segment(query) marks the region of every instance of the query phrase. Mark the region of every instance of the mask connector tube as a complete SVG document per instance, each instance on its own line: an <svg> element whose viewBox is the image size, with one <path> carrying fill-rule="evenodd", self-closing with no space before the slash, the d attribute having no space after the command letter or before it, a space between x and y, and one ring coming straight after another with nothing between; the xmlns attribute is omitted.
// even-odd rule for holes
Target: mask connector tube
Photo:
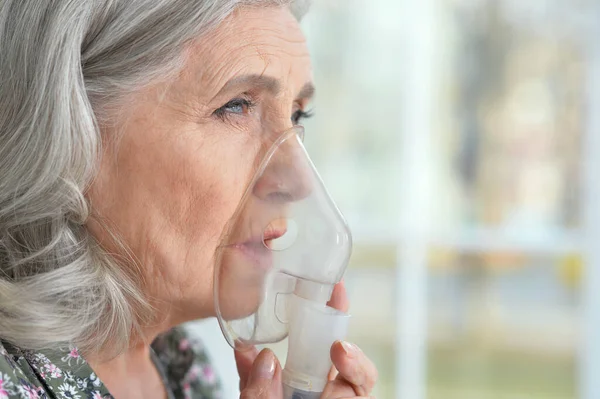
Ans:
<svg viewBox="0 0 600 399"><path fill-rule="evenodd" d="M333 290L334 286L330 284L326 284L314 282L308 280L298 279L295 288L295 294L300 297L312 302L325 304L330 300Z"/></svg>
<svg viewBox="0 0 600 399"><path fill-rule="evenodd" d="M327 377L332 366L330 355L330 348L336 340L343 340L346 335L350 315L324 305L331 294L331 290L326 298L323 293L324 302L311 301L298 295L302 293L302 288L296 291L290 298L290 316L288 350L286 363L283 372L283 381L284 399L318 399L323 391L328 381ZM315 293L321 292L319 288L309 286L305 288Z"/></svg>

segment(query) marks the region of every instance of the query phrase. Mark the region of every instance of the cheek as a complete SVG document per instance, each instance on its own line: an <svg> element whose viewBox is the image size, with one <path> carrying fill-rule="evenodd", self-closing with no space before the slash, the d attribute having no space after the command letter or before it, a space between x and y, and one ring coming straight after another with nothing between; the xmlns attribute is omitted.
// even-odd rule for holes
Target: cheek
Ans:
<svg viewBox="0 0 600 399"><path fill-rule="evenodd" d="M168 209L170 214L171 230L178 230L177 241L186 246L183 250L194 259L185 259L184 264L191 267L199 259L203 259L203 263L210 261L212 266L213 257L225 227L235 212L252 174L254 157L249 155L257 152L251 146L233 137L229 139L207 140L195 146L190 142L180 143L177 160L172 173L167 173L163 178L168 183L165 195L172 199Z"/></svg>
<svg viewBox="0 0 600 399"><path fill-rule="evenodd" d="M166 194L170 200L168 209L164 210L170 214L166 222L170 224L170 230L175 231L179 242L184 243L191 248L195 246L203 251L208 252L216 247L224 227L235 211L238 201L242 194L243 186L240 179L228 171L204 162L198 162L194 159L197 168L178 175L176 179L171 179L168 185Z"/></svg>
<svg viewBox="0 0 600 399"><path fill-rule="evenodd" d="M250 142L231 135L206 134L196 126L181 126L173 133L166 134L147 125L137 125L135 131L126 132L119 144L117 156L106 154L97 179L89 193L96 213L114 228L140 261L149 281L161 281L160 285L176 287L188 286L206 291L212 283L213 257L223 230L235 211L252 174L254 159L257 150ZM99 229L89 225L106 248L114 249ZM163 296L162 286L148 288L159 296ZM188 296L183 291L176 295Z"/></svg>

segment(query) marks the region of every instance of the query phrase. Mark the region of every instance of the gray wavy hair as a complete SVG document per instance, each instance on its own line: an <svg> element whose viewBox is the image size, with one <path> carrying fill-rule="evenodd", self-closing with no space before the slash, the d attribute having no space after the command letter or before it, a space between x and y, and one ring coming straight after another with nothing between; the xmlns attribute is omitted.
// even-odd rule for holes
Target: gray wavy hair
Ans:
<svg viewBox="0 0 600 399"><path fill-rule="evenodd" d="M109 344L115 355L125 350L133 334L140 333L144 324L152 321L152 310L141 290L141 276L127 257L119 261L116 256L106 253L87 231L85 224L92 210L84 195L94 176L101 144L100 127L109 122L123 97L151 82L174 75L185 63L185 45L216 25L240 5L259 6L289 4L298 17L308 4L281 0L1 0L0 10L0 338L25 349L53 348L64 345L75 345L84 352L95 353Z"/></svg>

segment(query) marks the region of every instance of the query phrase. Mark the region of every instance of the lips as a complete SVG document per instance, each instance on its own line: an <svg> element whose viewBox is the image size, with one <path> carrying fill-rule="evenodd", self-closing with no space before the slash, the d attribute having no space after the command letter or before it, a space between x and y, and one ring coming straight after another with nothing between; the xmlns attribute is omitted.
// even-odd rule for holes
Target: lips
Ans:
<svg viewBox="0 0 600 399"><path fill-rule="evenodd" d="M233 245L233 247L241 251L254 264L261 269L268 270L272 268L272 243L279 238L286 234L287 230L287 224L285 219L278 219L269 223L261 236L256 235L252 238L242 243Z"/></svg>
<svg viewBox="0 0 600 399"><path fill-rule="evenodd" d="M277 239L285 235L287 231L287 224L285 219L279 219L270 223L265 230L263 234L262 240L268 248L272 249L272 242Z"/></svg>

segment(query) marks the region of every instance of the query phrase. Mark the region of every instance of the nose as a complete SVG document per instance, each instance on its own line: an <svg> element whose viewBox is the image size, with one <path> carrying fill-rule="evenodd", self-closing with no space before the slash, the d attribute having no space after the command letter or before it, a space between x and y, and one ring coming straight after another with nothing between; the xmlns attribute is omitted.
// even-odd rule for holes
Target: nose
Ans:
<svg viewBox="0 0 600 399"><path fill-rule="evenodd" d="M312 191L312 182L315 178L312 165L300 138L304 132L299 128L294 128L295 132L289 132L283 135L281 139L277 144L262 174L259 178L254 187L253 193L262 200L274 203L283 203L299 201L309 196Z"/></svg>

